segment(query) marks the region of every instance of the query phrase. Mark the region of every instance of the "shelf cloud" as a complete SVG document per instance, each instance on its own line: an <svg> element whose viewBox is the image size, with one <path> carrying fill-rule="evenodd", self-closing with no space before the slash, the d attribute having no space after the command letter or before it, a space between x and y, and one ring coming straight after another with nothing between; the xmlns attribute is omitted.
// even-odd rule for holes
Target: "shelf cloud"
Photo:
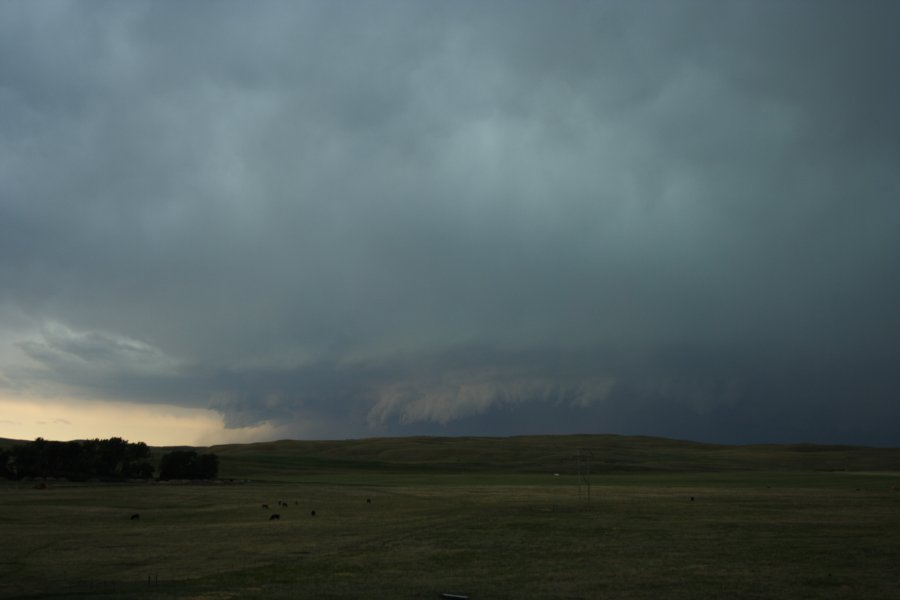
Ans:
<svg viewBox="0 0 900 600"><path fill-rule="evenodd" d="M900 81L896 76L898 3L877 0L860 4L826 0L812 4L774 2L412 2L122 3L7 3L0 14L0 396L210 409L241 440L249 431L301 437L345 437L430 433L451 435L590 432L653 434L723 442L801 441L899 445L900 397Z"/></svg>

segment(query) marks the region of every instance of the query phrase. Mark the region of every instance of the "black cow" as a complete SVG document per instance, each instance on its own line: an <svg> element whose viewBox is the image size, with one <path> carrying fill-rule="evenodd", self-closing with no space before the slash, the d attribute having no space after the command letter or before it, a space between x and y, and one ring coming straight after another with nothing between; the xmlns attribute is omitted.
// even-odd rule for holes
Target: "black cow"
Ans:
<svg viewBox="0 0 900 600"><path fill-rule="evenodd" d="M140 519L140 515L137 513L133 514L132 514L130 518L132 520L138 520Z"/></svg>
<svg viewBox="0 0 900 600"><path fill-rule="evenodd" d="M272 514L269 518L269 520L280 520L280 515L276 513L274 514Z"/></svg>

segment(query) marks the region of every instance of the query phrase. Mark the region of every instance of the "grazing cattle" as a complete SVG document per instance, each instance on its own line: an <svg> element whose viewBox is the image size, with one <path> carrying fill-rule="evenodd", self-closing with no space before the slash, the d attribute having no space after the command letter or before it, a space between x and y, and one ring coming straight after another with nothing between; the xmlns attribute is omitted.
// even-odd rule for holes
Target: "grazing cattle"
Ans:
<svg viewBox="0 0 900 600"><path fill-rule="evenodd" d="M366 501L367 504L370 504L371 502L371 498L367 498Z"/></svg>
<svg viewBox="0 0 900 600"><path fill-rule="evenodd" d="M276 513L274 514L272 514L269 518L269 520L280 520L280 515Z"/></svg>
<svg viewBox="0 0 900 600"><path fill-rule="evenodd" d="M693 497L694 496L690 497L690 501L692 501L692 502L696 499Z"/></svg>
<svg viewBox="0 0 900 600"><path fill-rule="evenodd" d="M130 518L132 520L138 520L140 519L140 515L137 513L133 514L132 514Z"/></svg>
<svg viewBox="0 0 900 600"><path fill-rule="evenodd" d="M265 509L269 509L269 505L267 504L262 504L262 508Z"/></svg>
<svg viewBox="0 0 900 600"><path fill-rule="evenodd" d="M310 515L314 517L315 515L316 517L316 511L314 510L313 509L310 513Z"/></svg>

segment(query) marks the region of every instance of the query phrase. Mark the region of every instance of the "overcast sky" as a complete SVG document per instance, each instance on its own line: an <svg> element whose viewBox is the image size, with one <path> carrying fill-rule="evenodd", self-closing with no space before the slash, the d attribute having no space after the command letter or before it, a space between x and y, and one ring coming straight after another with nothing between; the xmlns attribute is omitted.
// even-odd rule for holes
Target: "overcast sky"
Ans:
<svg viewBox="0 0 900 600"><path fill-rule="evenodd" d="M0 2L0 404L0 437L74 437L105 435L65 425L107 404L117 422L163 427L146 415L215 416L203 439L327 438L417 434L623 433L737 443L795 441L900 446L900 3L893 0L509 2L66 2ZM146 429L145 440L162 440L160 432Z"/></svg>

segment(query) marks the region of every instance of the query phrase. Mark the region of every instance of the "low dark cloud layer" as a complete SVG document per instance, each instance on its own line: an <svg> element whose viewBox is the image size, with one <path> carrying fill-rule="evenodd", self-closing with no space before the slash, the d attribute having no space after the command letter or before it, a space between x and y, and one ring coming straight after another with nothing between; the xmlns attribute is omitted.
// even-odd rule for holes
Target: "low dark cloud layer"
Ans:
<svg viewBox="0 0 900 600"><path fill-rule="evenodd" d="M8 3L0 10L0 390L213 408L235 429L271 422L294 434L327 437L418 433L485 434L591 432L644 433L722 441L799 440L900 445L900 368L900 110L896 2L516 2L219 3Z"/></svg>

